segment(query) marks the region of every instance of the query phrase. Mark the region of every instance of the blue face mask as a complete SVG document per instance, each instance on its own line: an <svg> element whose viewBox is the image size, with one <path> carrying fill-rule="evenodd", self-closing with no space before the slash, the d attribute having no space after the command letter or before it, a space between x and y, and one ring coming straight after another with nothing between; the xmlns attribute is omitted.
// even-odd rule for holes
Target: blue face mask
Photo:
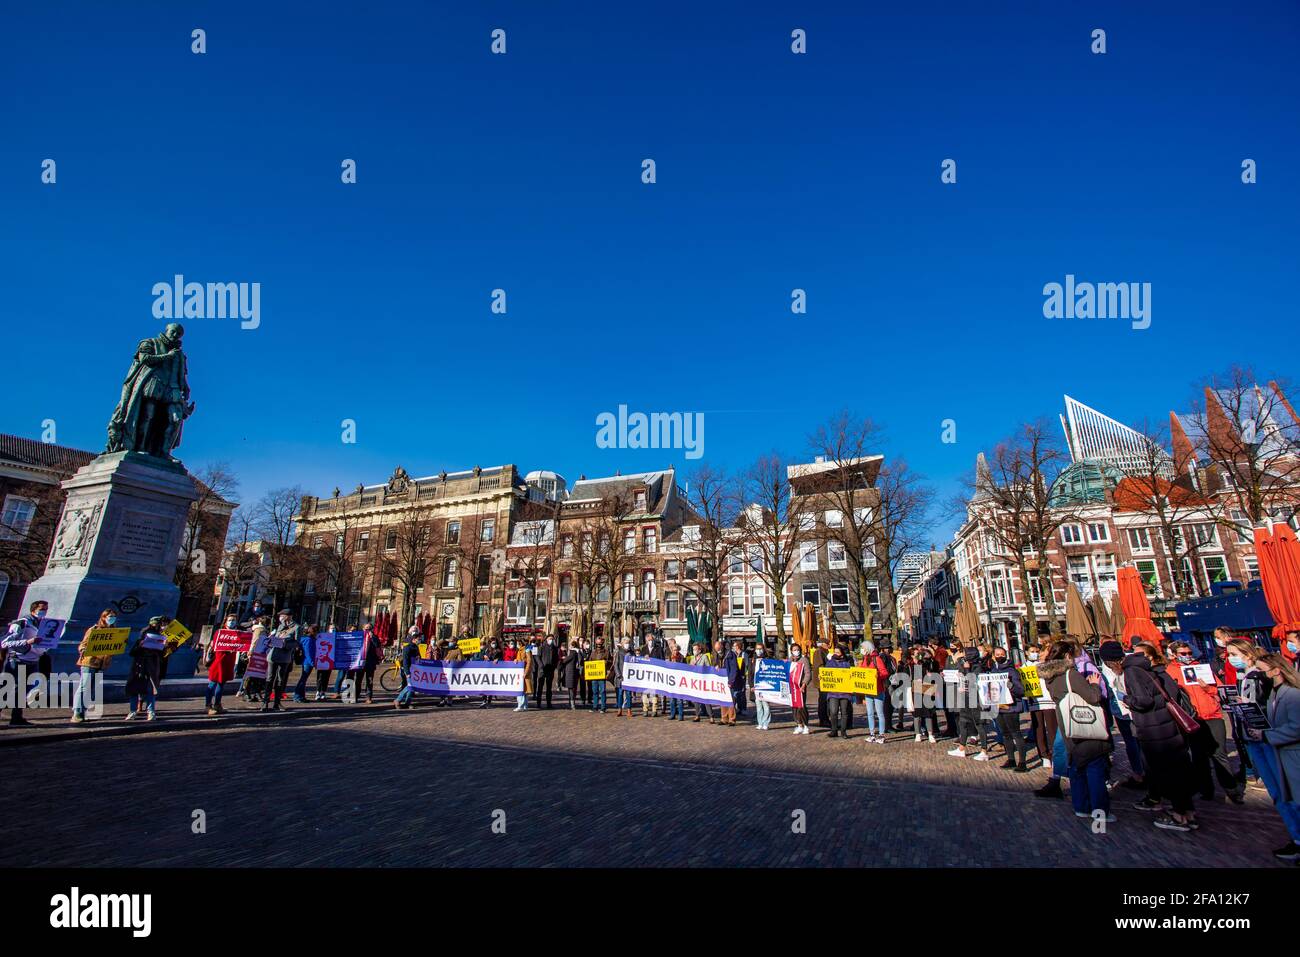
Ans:
<svg viewBox="0 0 1300 957"><path fill-rule="evenodd" d="M1300 647L1298 647L1296 642L1289 640L1286 643L1287 648L1293 653L1300 651Z"/></svg>
<svg viewBox="0 0 1300 957"><path fill-rule="evenodd" d="M109 616L105 619L108 626L114 625L117 619L116 616Z"/></svg>
<svg viewBox="0 0 1300 957"><path fill-rule="evenodd" d="M1230 656L1228 659L1234 668L1238 670L1243 670L1247 667L1248 663L1244 658Z"/></svg>
<svg viewBox="0 0 1300 957"><path fill-rule="evenodd" d="M46 615L46 610L42 609L34 612L34 616L38 619L43 619Z"/></svg>

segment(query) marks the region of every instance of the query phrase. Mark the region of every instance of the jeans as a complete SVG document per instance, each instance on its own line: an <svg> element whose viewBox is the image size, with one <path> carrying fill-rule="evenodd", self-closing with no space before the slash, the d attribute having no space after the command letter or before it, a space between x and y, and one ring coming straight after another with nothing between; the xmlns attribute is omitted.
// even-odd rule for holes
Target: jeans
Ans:
<svg viewBox="0 0 1300 957"><path fill-rule="evenodd" d="M1300 844L1300 804L1283 800L1284 792L1280 770L1273 747L1263 742L1245 741L1245 747L1253 765L1266 788L1293 841Z"/></svg>
<svg viewBox="0 0 1300 957"><path fill-rule="evenodd" d="M223 689L222 682L210 679L207 683L205 694L205 707L211 710L214 706L219 707L221 703Z"/></svg>
<svg viewBox="0 0 1300 957"><path fill-rule="evenodd" d="M150 714L156 714L156 701L154 691L146 691L143 695L144 704ZM128 713L134 713L138 711L142 696L139 694L134 694L130 696L128 703Z"/></svg>
<svg viewBox="0 0 1300 957"><path fill-rule="evenodd" d="M86 697L87 689L93 684L94 676L102 673L102 669L82 665L80 669L80 678L74 702L73 715L84 718L86 713Z"/></svg>
<svg viewBox="0 0 1300 957"><path fill-rule="evenodd" d="M671 718L678 718L685 721L685 703L684 699L678 698L668 698L668 713Z"/></svg>
<svg viewBox="0 0 1300 957"><path fill-rule="evenodd" d="M660 705L658 696L654 694L642 692L642 704L643 714L650 715L657 715L660 711Z"/></svg>
<svg viewBox="0 0 1300 957"><path fill-rule="evenodd" d="M737 714L743 716L745 712L746 708L747 693L744 686L737 690L733 690L732 696Z"/></svg>
<svg viewBox="0 0 1300 957"><path fill-rule="evenodd" d="M771 719L771 710L770 703L766 700L756 695L757 722L757 726L764 729L769 727Z"/></svg>
<svg viewBox="0 0 1300 957"><path fill-rule="evenodd" d="M847 738L847 726L849 699L837 697L829 699L828 703L831 726L831 732Z"/></svg>
<svg viewBox="0 0 1300 957"><path fill-rule="evenodd" d="M413 698L414 692L413 686L408 681L398 694L395 700L397 704L409 704Z"/></svg>
<svg viewBox="0 0 1300 957"><path fill-rule="evenodd" d="M517 710L528 710L528 698L527 694L522 694L517 697Z"/></svg>
<svg viewBox="0 0 1300 957"><path fill-rule="evenodd" d="M295 697L301 698L305 696L308 678L314 669L312 665L305 663L302 667L302 671L295 687L294 693Z"/></svg>
<svg viewBox="0 0 1300 957"><path fill-rule="evenodd" d="M606 690L606 682L603 680L591 682L591 709L594 711L605 711L607 707Z"/></svg>
<svg viewBox="0 0 1300 957"><path fill-rule="evenodd" d="M1065 777L1068 773L1068 752L1058 726L1054 741L1051 759L1053 777Z"/></svg>
<svg viewBox="0 0 1300 957"><path fill-rule="evenodd" d="M1076 812L1088 814L1096 810L1109 813L1110 801L1106 786L1106 782L1109 770L1109 760L1104 757L1098 757L1080 768L1075 766L1072 762L1068 765L1071 801Z"/></svg>
<svg viewBox="0 0 1300 957"><path fill-rule="evenodd" d="M616 691L616 699L617 709L621 711L625 709L631 711L633 700L633 692L621 686L617 686Z"/></svg>
<svg viewBox="0 0 1300 957"><path fill-rule="evenodd" d="M885 698L868 696L864 699L866 714L866 728L868 736L884 736L887 730L885 710Z"/></svg>

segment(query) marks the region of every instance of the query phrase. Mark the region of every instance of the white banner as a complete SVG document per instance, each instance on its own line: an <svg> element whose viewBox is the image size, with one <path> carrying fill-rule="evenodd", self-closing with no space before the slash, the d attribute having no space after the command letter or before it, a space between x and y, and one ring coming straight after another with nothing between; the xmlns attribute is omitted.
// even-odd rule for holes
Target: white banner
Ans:
<svg viewBox="0 0 1300 957"><path fill-rule="evenodd" d="M519 696L524 694L524 662L414 660L409 680L415 692L434 695L462 695Z"/></svg>
<svg viewBox="0 0 1300 957"><path fill-rule="evenodd" d="M654 659L629 657L624 660L622 686L624 690L644 692L692 701L697 703L733 707L734 702L725 670L703 666L697 666Z"/></svg>

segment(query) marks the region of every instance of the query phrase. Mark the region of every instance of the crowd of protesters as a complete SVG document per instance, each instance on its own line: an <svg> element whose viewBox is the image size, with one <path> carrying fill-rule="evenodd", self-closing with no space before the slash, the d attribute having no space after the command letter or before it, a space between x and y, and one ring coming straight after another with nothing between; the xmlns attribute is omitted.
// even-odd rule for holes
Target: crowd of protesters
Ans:
<svg viewBox="0 0 1300 957"><path fill-rule="evenodd" d="M1267 791L1290 839L1273 853L1282 861L1300 862L1300 676L1295 669L1300 633L1289 633L1279 654L1221 628L1203 653L1179 637L1125 647L1113 640L1090 649L1066 636L1027 646L1013 663L1006 648L952 639L887 648L822 640L807 648L788 644L788 693L778 706L793 735L810 735L816 726L833 739L877 745L906 741L939 746L951 757L985 762L1001 756L1000 768L1012 774L1046 770L1047 782L1032 793L1043 799L1069 799L1075 816L1110 825L1115 790L1130 790L1135 810L1152 813L1155 828L1187 833L1200 829L1194 801L1212 801L1220 790L1229 802L1243 804L1248 786ZM314 701L353 697L374 703L374 674L388 652L396 656L404 680L393 706L413 709L416 689L406 680L418 659L522 662L524 691L513 699L515 711L558 708L737 727L754 707L754 727L772 731L776 717L772 697L754 688L759 661L779 649L734 639L689 643L652 633L633 637L568 639L551 634L484 639L468 657L457 640L428 641L416 627L390 648L366 625L360 669L316 672ZM205 650L207 714L221 716L223 687L243 674L238 695L271 711L281 710L284 697L306 704L308 680L314 670L316 626L301 627L288 609L240 622L229 616L224 627L251 633L249 652ZM725 673L732 696L728 705L709 705L624 687L625 662L632 656L715 668ZM129 647L128 718L156 719L158 690L175 644L163 634L170 619L156 616ZM14 622L0 644L7 675L41 670L34 646L45 602L34 602L28 615ZM854 667L876 671L875 694L820 691L822 670ZM85 686L108 667L108 660L85 654L90 628L78 649L81 678L71 720L86 721ZM494 696L424 698L438 708L467 703L490 709ZM266 657L266 676L250 676L246 666L253 655ZM117 612L106 608L94 628L114 627ZM10 725L25 726L20 697L11 710ZM997 682L997 699L984 697L985 680ZM1127 773L1116 772L1116 737ZM288 683L295 664L301 671L291 692Z"/></svg>

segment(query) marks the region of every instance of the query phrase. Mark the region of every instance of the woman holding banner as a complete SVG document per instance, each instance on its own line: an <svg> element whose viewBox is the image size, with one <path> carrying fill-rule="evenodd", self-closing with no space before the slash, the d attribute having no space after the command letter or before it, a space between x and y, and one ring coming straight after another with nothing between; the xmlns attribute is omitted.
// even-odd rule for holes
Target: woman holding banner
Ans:
<svg viewBox="0 0 1300 957"><path fill-rule="evenodd" d="M224 712L221 703L224 682L232 680L237 652L233 651L215 651L215 635L208 648L206 662L209 666L207 674L208 681L205 692L205 707L208 716L217 716ZM232 615L227 618L225 628L232 631L238 631L237 618Z"/></svg>
<svg viewBox="0 0 1300 957"><path fill-rule="evenodd" d="M699 667L713 667L714 660L711 654L707 652L703 642L695 642L694 647L694 654L690 664ZM702 713L707 713L710 724L717 724L711 704L696 702L693 722L700 722Z"/></svg>
<svg viewBox="0 0 1300 957"><path fill-rule="evenodd" d="M516 712L528 710L528 696L532 694L535 677L536 660L535 653L535 639L529 646L518 650L516 660L522 661L524 668L523 693L518 696Z"/></svg>
<svg viewBox="0 0 1300 957"><path fill-rule="evenodd" d="M822 692L822 696L826 698L831 725L830 737L848 740L848 710L854 694L849 692ZM823 670L832 669L848 669L852 667L852 662L843 645L837 643L823 666Z"/></svg>
<svg viewBox="0 0 1300 957"><path fill-rule="evenodd" d="M793 734L810 734L808 723L808 694L811 684L812 670L808 662L803 657L800 645L791 642L789 651L790 673L790 685L793 716L796 725Z"/></svg>
<svg viewBox="0 0 1300 957"><path fill-rule="evenodd" d="M124 689L128 699L128 711L124 720L134 720L142 702L147 712L147 720L156 720L156 695L159 687L164 649L168 643L163 630L171 619L156 615L149 622L128 653L132 659L132 668Z"/></svg>
<svg viewBox="0 0 1300 957"><path fill-rule="evenodd" d="M74 702L71 723L83 723L86 719L86 705L85 701L87 689L94 681L96 675L101 675L111 662L113 655L99 656L91 656L86 654L92 633L95 629L115 627L118 613L113 609L105 609L101 613L96 623L84 632L83 638L78 647L77 665L80 670L80 678Z"/></svg>

